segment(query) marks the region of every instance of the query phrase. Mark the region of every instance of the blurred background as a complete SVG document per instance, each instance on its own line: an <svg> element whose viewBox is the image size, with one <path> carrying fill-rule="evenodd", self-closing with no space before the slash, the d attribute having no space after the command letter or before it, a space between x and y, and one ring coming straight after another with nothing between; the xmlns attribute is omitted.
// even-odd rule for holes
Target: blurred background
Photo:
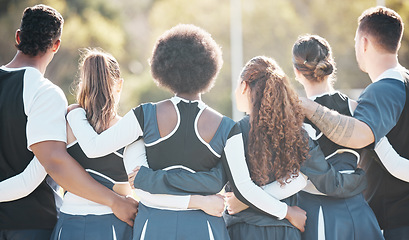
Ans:
<svg viewBox="0 0 409 240"><path fill-rule="evenodd" d="M23 11L26 7L41 3L52 6L62 14L65 20L61 48L47 69L46 77L63 89L70 104L74 103L73 82L77 80L79 49L89 47L99 47L114 55L120 63L123 76L125 80L119 113L124 114L132 108L144 102L154 102L173 95L169 92L156 86L152 80L148 63L154 42L164 31L179 23L192 23L208 31L222 48L224 63L213 90L203 95L203 100L209 105L227 116L237 118L231 92L242 66L251 58L257 55L264 55L274 58L289 76L300 95L304 94L301 85L294 80L291 57L292 45L300 34L317 34L327 39L332 47L337 66L337 81L334 87L356 99L361 91L370 83L368 76L360 71L355 60L354 39L358 18L365 9L378 5L384 5L397 11L403 18L405 25L409 25L409 1L405 0L231 0L55 0L37 1L33 0L0 0L0 65L8 63L16 53L14 42L15 32L19 27ZM403 66L409 67L409 34L407 29L399 53L399 60Z"/></svg>

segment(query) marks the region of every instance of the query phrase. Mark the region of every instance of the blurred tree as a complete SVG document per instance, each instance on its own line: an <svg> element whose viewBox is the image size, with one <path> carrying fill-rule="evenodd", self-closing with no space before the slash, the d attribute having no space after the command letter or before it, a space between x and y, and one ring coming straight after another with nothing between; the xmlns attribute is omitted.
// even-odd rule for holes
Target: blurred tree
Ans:
<svg viewBox="0 0 409 240"><path fill-rule="evenodd" d="M148 63L154 42L164 31L179 23L192 23L209 31L223 50L224 65L219 75L214 88L203 96L204 101L214 108L227 116L231 116L231 109L230 28L230 1L142 0L135 1L121 0L12 0L0 0L0 64L6 64L15 54L14 35L25 7L41 3L48 4L61 12L65 20L61 49L48 68L46 76L61 87L65 91L70 103L75 102L72 92L72 82L76 79L79 54L79 49L86 47L99 47L111 53L118 59L125 80L121 103L121 112L123 113L142 102L157 101L172 95L168 92L157 87L152 80ZM257 55L266 55L275 59L289 76L294 80L291 55L292 45L300 34L317 34L327 39L332 46L338 69L336 88L342 89L348 93L348 89L361 89L370 83L368 76L359 70L355 59L354 46L354 37L357 25L357 19L363 10L376 5L376 0L345 1L325 0L268 0L246 1L242 0L243 49L245 62ZM385 0L386 6L396 10L402 17L405 23L409 23L409 2L404 0ZM409 36L405 32L399 57L402 64L409 67ZM302 93L300 85L294 81L294 86ZM354 92L351 97L358 97Z"/></svg>

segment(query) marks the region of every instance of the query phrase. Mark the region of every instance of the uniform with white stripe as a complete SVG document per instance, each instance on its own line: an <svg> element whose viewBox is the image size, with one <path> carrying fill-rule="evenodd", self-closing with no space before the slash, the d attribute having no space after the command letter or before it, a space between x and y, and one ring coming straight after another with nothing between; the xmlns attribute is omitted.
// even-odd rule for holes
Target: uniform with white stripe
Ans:
<svg viewBox="0 0 409 240"><path fill-rule="evenodd" d="M17 68L9 68L2 66L0 70L0 125L2 129L0 133L0 180L4 180L21 172L26 168L34 156L28 146L43 141L66 141L65 122L65 114L67 103L63 91L48 80L36 69L31 67ZM35 190L23 198L10 202L0 203L0 229L47 229L51 230L57 221L56 199L58 196L54 195L54 191L43 177L39 184L35 186ZM8 197L7 191L0 191L0 200ZM21 186L13 186L18 189Z"/></svg>
<svg viewBox="0 0 409 240"><path fill-rule="evenodd" d="M306 188L299 193L299 206L307 211L307 219L305 231L302 235L302 240L318 240L329 239L333 240L350 239L383 239L382 234L378 225L374 214L363 197L362 193L351 197L340 195L337 197L326 196L315 188L314 184L308 181ZM354 171L360 158L359 152L355 150L342 147L332 142L324 135L320 131L317 127L307 120L304 127L307 131L312 139L317 140L327 160L337 171L346 173ZM333 92L314 97L313 100L331 109L339 112L345 115L352 116L353 112L350 106L350 101L346 95L338 92ZM356 185L361 184L357 181Z"/></svg>
<svg viewBox="0 0 409 240"><path fill-rule="evenodd" d="M146 143L149 166L155 169L160 169L176 165L182 165L195 171L208 170L213 167L224 157L232 161L236 161L240 169L247 169L240 167L243 163L246 167L242 140L240 132L233 128L235 122L224 116L213 138L208 144L201 139L197 132L197 120L206 105L200 101L188 101L174 96L171 100L178 115L178 124L172 132L163 138L159 134L156 117L155 104L144 104L125 115L118 123L100 134L96 133L86 120L85 113L82 109L76 109L70 112L67 118L82 148L87 155L94 157L101 156L128 144L143 136ZM216 239L223 239L228 238L223 219L210 216L200 211L173 211L146 207L141 203L135 224L134 238L138 239L144 236L148 239L161 239L176 236L182 237L194 235L197 239L208 239L212 237ZM234 178L238 177L235 182L239 185L239 190L247 204L252 204L259 209L267 213L282 218L286 217L287 205L273 198L266 192L253 183L248 173L244 174L234 172ZM192 184L186 181L186 185Z"/></svg>

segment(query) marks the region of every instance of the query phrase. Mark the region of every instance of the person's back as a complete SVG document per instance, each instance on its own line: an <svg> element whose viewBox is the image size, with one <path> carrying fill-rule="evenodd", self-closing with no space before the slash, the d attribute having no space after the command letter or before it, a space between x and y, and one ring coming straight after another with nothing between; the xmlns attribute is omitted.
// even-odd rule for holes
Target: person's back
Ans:
<svg viewBox="0 0 409 240"><path fill-rule="evenodd" d="M364 238L373 239L383 239L382 235L374 214L366 202L362 194L363 188L358 187L365 181L357 181L348 187L338 182L347 194L339 194L333 195L334 189L327 193L318 190L316 186L311 182L299 193L300 206L307 211L308 219L306 226L306 230L302 235L302 239L309 240L324 238L329 239L360 239ZM303 86L308 98L330 109L346 116L353 116L357 103L344 94L334 90L333 83L336 79L335 75L336 69L331 47L325 39L317 35L305 35L299 37L293 47L293 65L296 78ZM344 147L337 144L324 135L318 127L306 118L303 125L310 137L318 142L327 162L331 164L337 172L350 174L356 172L358 163L360 159L360 150ZM349 195L354 191L355 195Z"/></svg>
<svg viewBox="0 0 409 240"><path fill-rule="evenodd" d="M52 83L42 77L41 73L34 68L12 69L0 67L0 113L1 111L0 123L2 130L0 136L0 180L3 180L22 172L34 156L32 152L27 149L27 138L26 134L27 124L27 116L36 97L42 94L50 96L53 92L48 91L47 88L55 88ZM26 197L15 201L4 203L0 203L0 229L23 229L44 228L52 229L57 219L57 213L53 191L44 180L33 193ZM60 90L61 95L59 99L64 107L63 94ZM58 125L52 127L58 127Z"/></svg>
<svg viewBox="0 0 409 240"><path fill-rule="evenodd" d="M46 50L54 46L54 41L60 37L63 21L62 17L55 9L42 5L38 5L31 8L27 8L24 13L20 28L17 32L17 46L20 56L29 56L31 64L14 61L0 68L0 123L3 129L0 134L0 181L22 172L34 156L27 146L42 140L48 140L65 141L65 130L63 125L66 102L64 94L59 88L43 77L43 73L38 70L39 60ZM14 230L31 229L42 229L46 231L52 229L57 219L56 199L50 186L44 180L36 190L25 198L10 202L0 203L0 231L6 229ZM51 110L55 112L56 116L41 116L48 119L42 123L41 117L36 116L32 118L33 114L39 111L46 100L51 98L55 100ZM41 132L41 127L49 123L53 123L49 127L52 133L45 137L46 133ZM39 21L43 22L44 27L43 32L36 26ZM34 231L32 236L37 236Z"/></svg>
<svg viewBox="0 0 409 240"><path fill-rule="evenodd" d="M405 226L409 226L409 221L407 217L409 213L409 209L407 206L409 203L409 183L402 180L392 175L384 166L377 156L371 153L367 153L368 158L363 158L361 165L367 173L367 176L369 183L368 187L364 193L365 197L375 213L382 229L387 229ZM386 138L395 151L402 157L409 159L409 128L409 83L407 74L403 72L402 75L405 76L404 81L406 92L405 104L402 112L396 124L386 136Z"/></svg>
<svg viewBox="0 0 409 240"><path fill-rule="evenodd" d="M57 188L56 184L49 176L42 182L47 173L66 189L93 201L109 206L117 216L132 225L136 208L136 200L119 196L95 181L81 167L66 151L66 127L65 118L67 102L62 90L43 77L47 67L54 56L58 52L61 42L63 19L60 13L48 6L40 4L25 9L20 27L17 31L15 36L17 52L14 58L0 70L2 77L1 100L6 99L0 103L2 114L0 118L4 129L1 133L1 161L0 168L1 176L9 178L3 182L0 197L4 202L0 203L0 212L5 215L0 217L0 236L4 239L49 239L54 225L57 219L56 212L57 193L53 191ZM25 173L32 174L38 183L32 184L20 180L24 174L20 174L23 169ZM6 150L7 145L2 142L9 142L14 145ZM16 181L23 186L12 185ZM36 158L31 154L27 150L31 151L35 154ZM7 197L10 191L13 197ZM39 183L40 189L35 190ZM7 125L13 128L6 129Z"/></svg>
<svg viewBox="0 0 409 240"><path fill-rule="evenodd" d="M217 164L221 155L223 147L223 142L226 141L228 133L234 124L232 120L210 109L201 100L191 101L178 97L174 97L170 100L164 101L157 104L143 104L144 118L139 120L144 123L143 129L147 153L149 165L153 170L163 169L177 165L181 165L195 171L207 171Z"/></svg>

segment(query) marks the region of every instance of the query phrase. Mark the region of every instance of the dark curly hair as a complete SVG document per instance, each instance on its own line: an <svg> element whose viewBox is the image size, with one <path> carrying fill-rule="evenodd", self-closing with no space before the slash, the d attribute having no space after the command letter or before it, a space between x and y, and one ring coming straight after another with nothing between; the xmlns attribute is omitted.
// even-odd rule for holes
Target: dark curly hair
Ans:
<svg viewBox="0 0 409 240"><path fill-rule="evenodd" d="M53 45L54 41L61 37L64 20L60 13L54 9L48 6L40 4L35 6L26 8L23 14L20 27L20 43L16 45L17 49L27 55L32 56L36 56L40 53L44 53Z"/></svg>
<svg viewBox="0 0 409 240"><path fill-rule="evenodd" d="M393 53L397 53L401 39L403 34L404 24L400 15L391 9L385 7L377 6L379 7L370 8L363 12L361 16L358 19L358 31L363 33L368 34L375 38L380 47L381 47L388 52Z"/></svg>
<svg viewBox="0 0 409 240"><path fill-rule="evenodd" d="M152 76L158 85L168 88L175 93L202 93L210 90L213 86L216 78L223 63L221 49L208 32L196 26L187 24L180 24L167 31L159 37L155 44L150 62Z"/></svg>
<svg viewBox="0 0 409 240"><path fill-rule="evenodd" d="M247 82L250 88L250 94L252 109L250 116L250 126L248 152L249 156L249 163L252 180L258 185L261 186L276 180L283 184L298 176L301 164L305 161L308 153L308 140L302 127L304 117L298 96L295 91L291 86L287 76L273 59L263 56L259 56L251 59L244 67L241 74L241 81Z"/></svg>
<svg viewBox="0 0 409 240"><path fill-rule="evenodd" d="M331 48L328 42L323 38L317 35L305 35L299 37L295 43L293 47L293 66L303 74L309 81L314 82L322 82L329 75L331 83L335 82L335 77L336 65L333 57Z"/></svg>

